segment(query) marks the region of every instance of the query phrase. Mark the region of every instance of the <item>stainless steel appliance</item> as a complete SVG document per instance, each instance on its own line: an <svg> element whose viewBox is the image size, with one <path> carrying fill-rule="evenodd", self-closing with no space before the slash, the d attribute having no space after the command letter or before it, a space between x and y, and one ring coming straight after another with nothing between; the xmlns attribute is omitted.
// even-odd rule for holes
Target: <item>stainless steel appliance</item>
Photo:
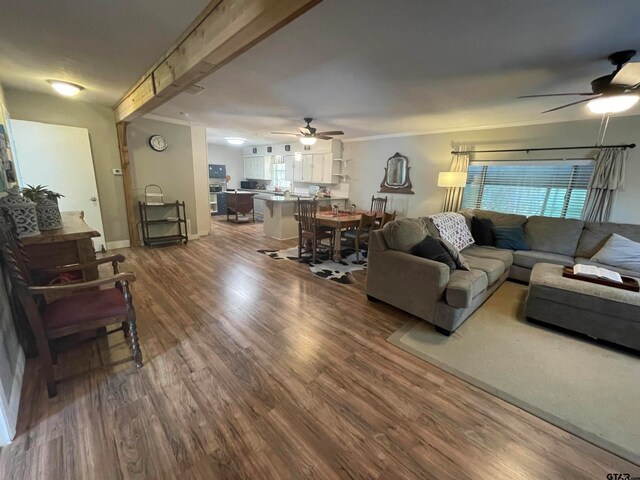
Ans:
<svg viewBox="0 0 640 480"><path fill-rule="evenodd" d="M223 190L223 184L221 183L213 183L209 185L209 192L211 193L218 192L222 192Z"/></svg>

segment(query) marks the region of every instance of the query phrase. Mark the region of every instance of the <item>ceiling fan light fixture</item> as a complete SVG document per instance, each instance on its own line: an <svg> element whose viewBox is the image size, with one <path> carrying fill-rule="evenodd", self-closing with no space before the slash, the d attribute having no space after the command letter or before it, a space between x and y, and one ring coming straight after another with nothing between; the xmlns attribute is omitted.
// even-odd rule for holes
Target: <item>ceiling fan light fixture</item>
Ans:
<svg viewBox="0 0 640 480"><path fill-rule="evenodd" d="M640 96L633 94L626 94L622 95L603 96L592 100L587 103L589 110L593 113L599 114L616 113L625 111L631 108L640 100Z"/></svg>
<svg viewBox="0 0 640 480"><path fill-rule="evenodd" d="M236 137L225 137L225 139L229 144L234 145L242 145L244 144L246 140L244 138Z"/></svg>
<svg viewBox="0 0 640 480"><path fill-rule="evenodd" d="M77 95L80 91L84 89L82 86L68 82L56 80L47 80L47 81L55 91L64 96L73 96Z"/></svg>
<svg viewBox="0 0 640 480"><path fill-rule="evenodd" d="M310 146L315 144L317 140L315 137L303 136L304 137L300 137L300 142L304 145L308 145Z"/></svg>

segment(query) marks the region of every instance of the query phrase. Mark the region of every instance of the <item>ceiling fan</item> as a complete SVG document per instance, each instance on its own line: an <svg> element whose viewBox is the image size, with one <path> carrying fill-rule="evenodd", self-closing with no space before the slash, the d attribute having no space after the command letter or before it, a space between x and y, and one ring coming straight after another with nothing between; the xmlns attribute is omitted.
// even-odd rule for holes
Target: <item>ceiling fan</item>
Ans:
<svg viewBox="0 0 640 480"><path fill-rule="evenodd" d="M307 125L299 128L300 133L284 132L271 132L271 134L280 135L286 135L299 137L301 142L305 145L314 145L317 139L326 140L331 140L333 136L344 135L344 131L333 131L317 132L317 129L310 125L314 118L306 117L304 119Z"/></svg>
<svg viewBox="0 0 640 480"><path fill-rule="evenodd" d="M546 113L555 111L586 102L589 109L594 113L613 113L627 110L637 103L640 97L636 91L640 86L640 62L627 63L636 55L636 50L625 50L611 54L608 59L616 68L612 73L594 79L591 83L591 92L546 94L521 96L517 98L529 98L563 96L588 96L589 98L583 99L541 112Z"/></svg>

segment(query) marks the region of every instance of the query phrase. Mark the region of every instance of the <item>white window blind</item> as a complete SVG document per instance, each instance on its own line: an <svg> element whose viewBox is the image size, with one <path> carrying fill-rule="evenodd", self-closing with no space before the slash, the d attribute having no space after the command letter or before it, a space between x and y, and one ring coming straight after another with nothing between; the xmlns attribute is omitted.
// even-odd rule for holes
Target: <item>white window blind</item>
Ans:
<svg viewBox="0 0 640 480"><path fill-rule="evenodd" d="M477 208L530 216L537 215L566 218L580 218L582 213L589 183L594 169L594 160L579 160L510 161L474 162L470 164L467 181L463 197L462 208Z"/></svg>

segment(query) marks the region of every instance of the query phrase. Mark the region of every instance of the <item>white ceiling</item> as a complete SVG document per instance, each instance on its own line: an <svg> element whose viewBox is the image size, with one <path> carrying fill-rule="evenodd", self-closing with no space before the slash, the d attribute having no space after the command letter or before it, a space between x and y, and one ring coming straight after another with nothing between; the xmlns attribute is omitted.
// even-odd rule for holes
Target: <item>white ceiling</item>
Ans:
<svg viewBox="0 0 640 480"><path fill-rule="evenodd" d="M208 89L196 96L184 93L157 109L154 114L183 120L187 111L190 121L208 126L208 141L219 142L226 136L244 136L253 144L287 140L267 134L272 130L293 130L302 124L302 116L313 116L319 129L343 129L346 139L525 123L565 121L590 116L583 105L540 116L539 111L573 101L575 97L516 101L517 95L554 92L590 90L589 81L614 69L605 58L612 52L624 49L640 49L640 2L636 0L528 0L326 0L201 82ZM640 106L628 113L640 114Z"/></svg>
<svg viewBox="0 0 640 480"><path fill-rule="evenodd" d="M96 102L112 106L180 35L208 2L204 0L110 0L106 1L88 0L0 0L0 82L6 86L27 90L53 92L45 80L51 78L65 80L80 84L86 88L76 99L83 101Z"/></svg>

